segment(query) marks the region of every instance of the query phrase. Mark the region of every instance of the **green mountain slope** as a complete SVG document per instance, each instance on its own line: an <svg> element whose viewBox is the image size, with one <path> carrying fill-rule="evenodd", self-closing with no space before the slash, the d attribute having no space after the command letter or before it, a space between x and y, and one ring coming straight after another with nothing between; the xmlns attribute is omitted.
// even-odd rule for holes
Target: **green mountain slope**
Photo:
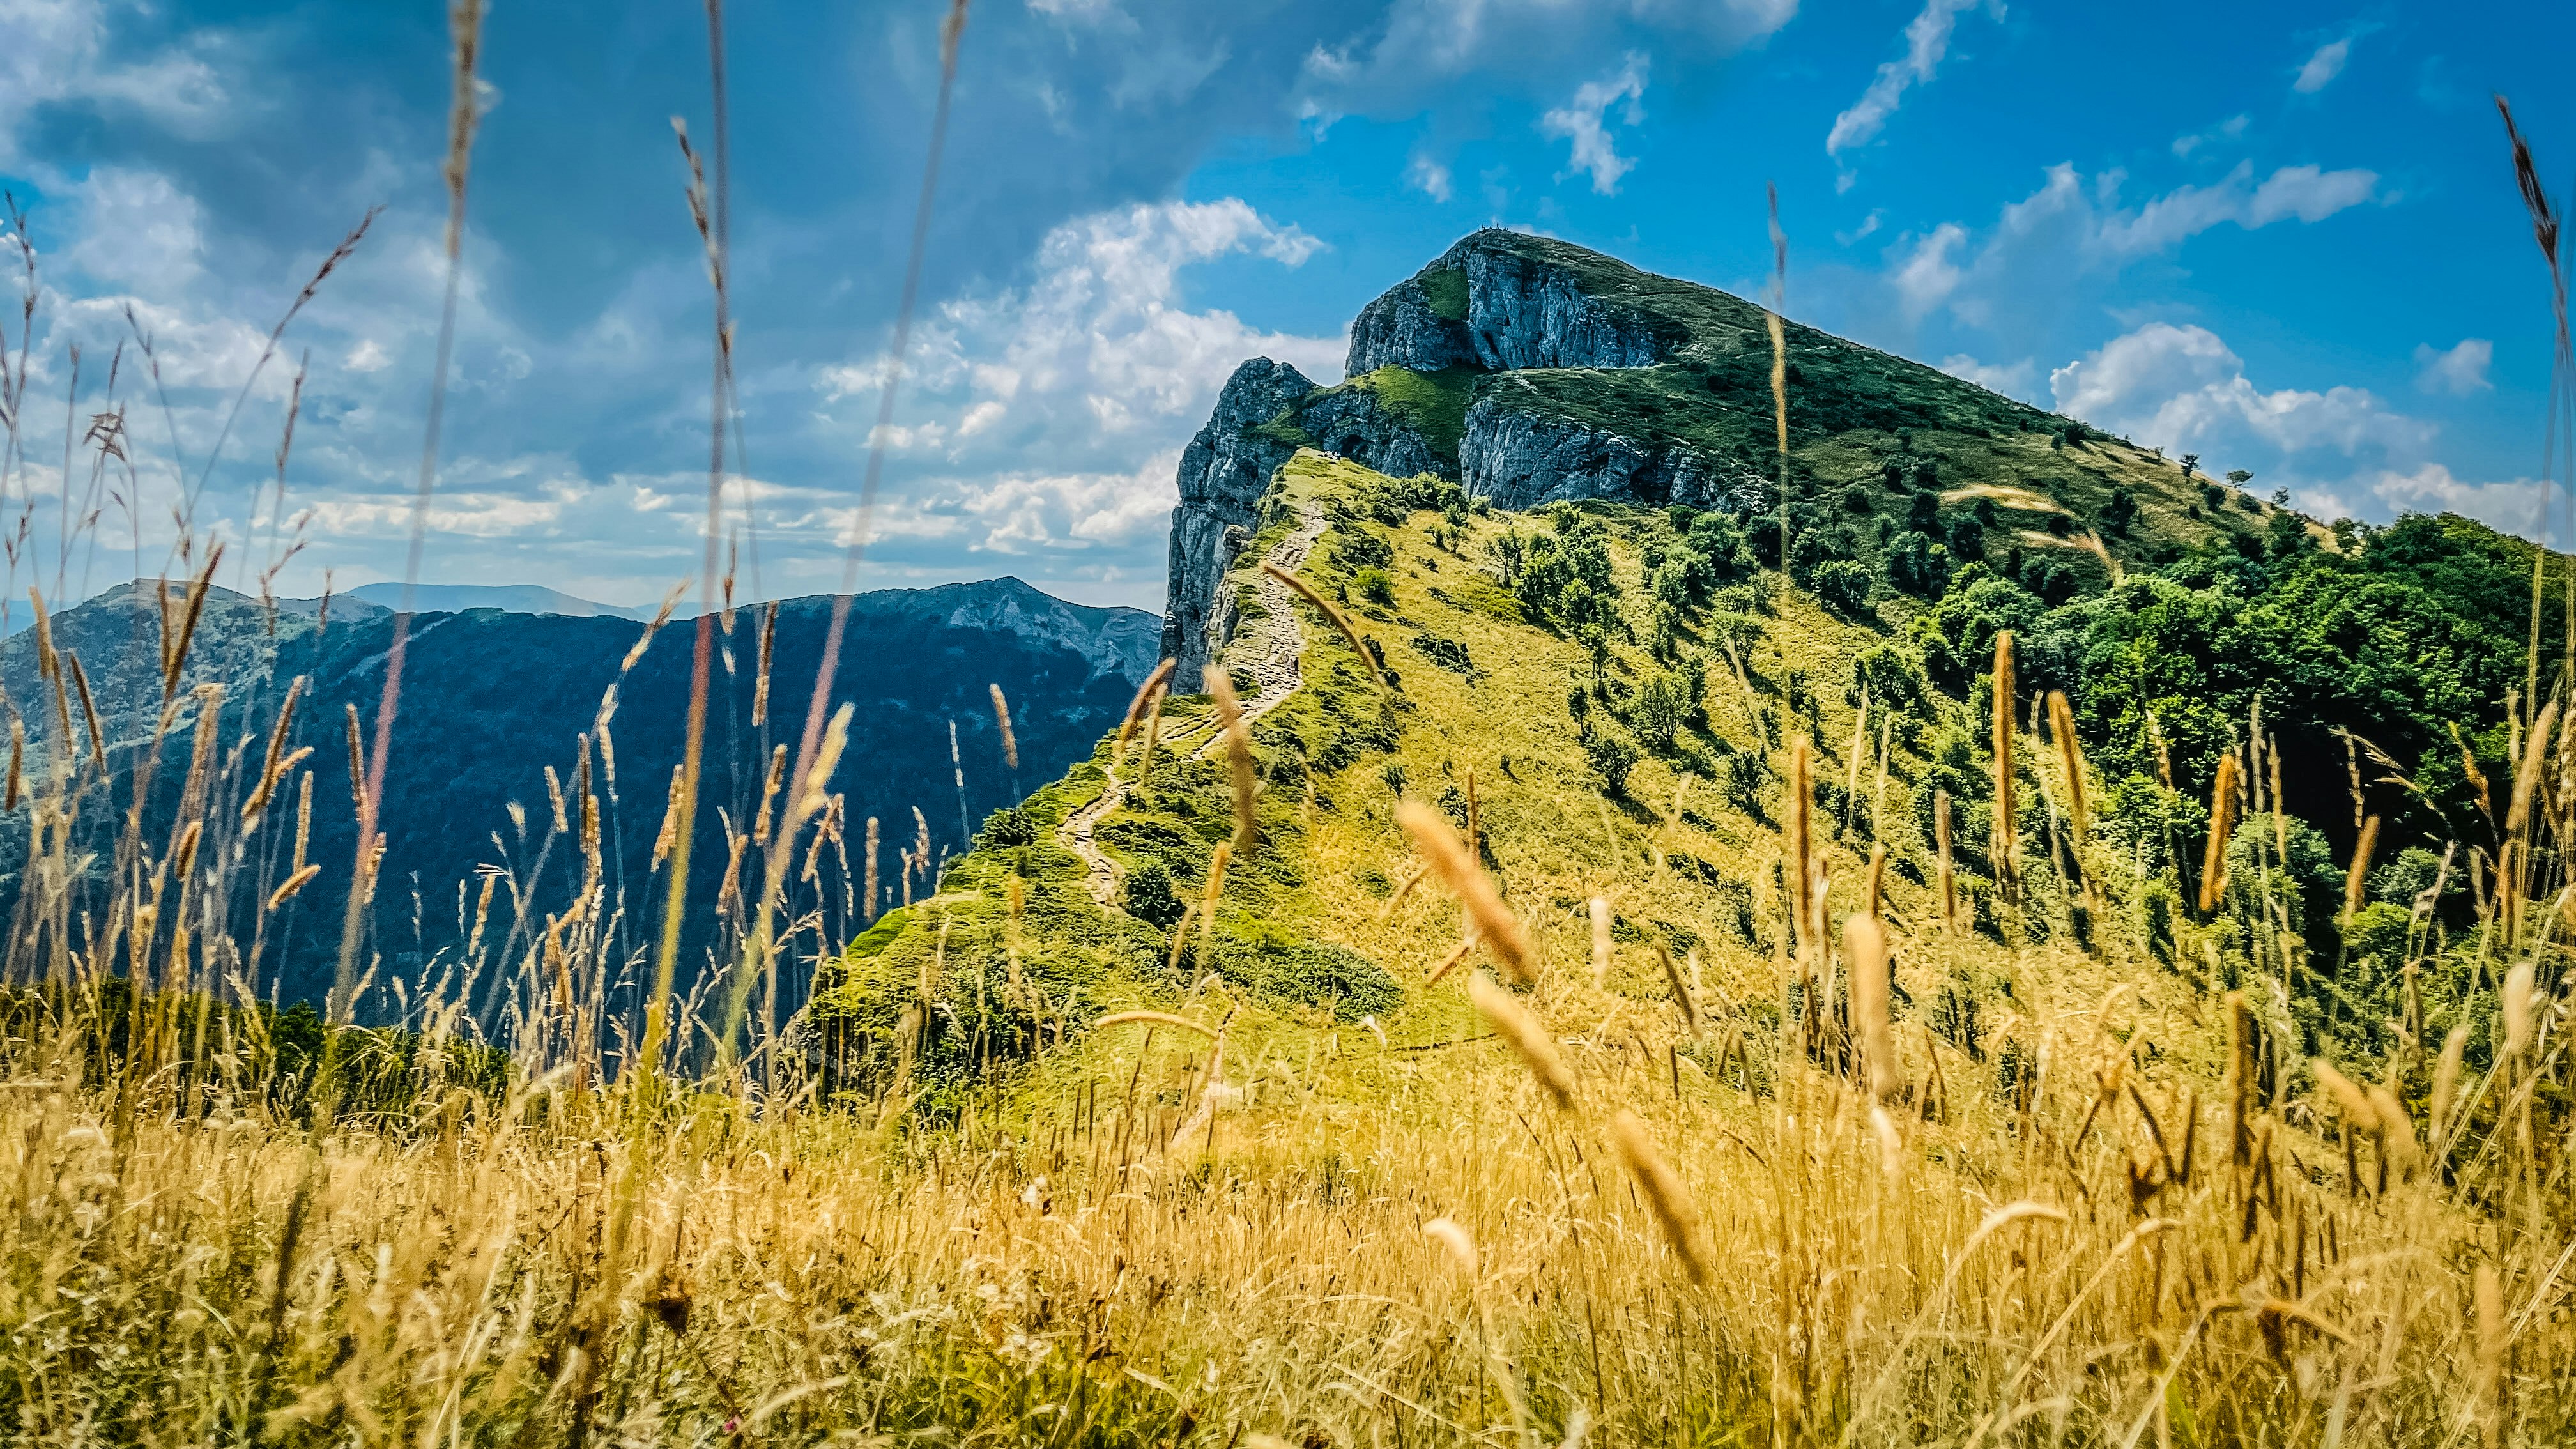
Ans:
<svg viewBox="0 0 2576 1449"><path fill-rule="evenodd" d="M1291 1051L1364 1015L1392 1041L1441 1041L1469 1029L1465 1002L1423 978L1458 942L1456 909L1406 884L1419 866L1392 815L1411 799L1478 827L1486 859L1556 975L1587 971L1590 896L1614 899L1615 990L1649 998L1667 990L1656 947L1705 971L1708 991L1776 1023L1778 957L1790 937L1780 867L1793 739L1812 740L1811 810L1832 865L1831 916L1860 908L1872 846L1886 850L1885 915L1910 940L1938 939L1936 794L1950 798L1960 922L1983 955L1907 981L1925 1025L1962 1035L2018 1011L2007 945L2042 952L2059 990L2182 977L2210 986L2279 978L2294 983L2272 1018L2291 1053L2386 1050L2410 939L2403 925L2447 841L2477 842L2481 813L2448 732L2455 719L2490 778L2505 770L2501 704L2522 663L2519 630L2490 610L2529 566L2529 550L2458 519L2412 518L2335 553L2299 530L2259 556L2211 541L2171 566L2051 603L1977 564L1925 599L1890 590L1834 607L1759 563L1764 520L1594 501L1529 515L1476 506L1439 480L1398 481L1308 450L1280 468L1228 587L1248 596L1258 560L1310 509L1331 522L1302 571L1344 605L1388 670L1381 690L1334 628L1302 602L1303 683L1254 725L1260 847L1225 867L1204 913L1216 850L1237 828L1223 756L1140 760L1111 741L1029 804L1028 818L950 871L939 897L877 924L826 974L814 1048L846 1090L922 1094L937 1104L1041 1102L1099 1065L1089 1050L1052 1051L1103 1012L1132 1009L1232 1011L1244 1051ZM2266 816L2237 833L2245 863L2215 915L2193 912L2214 767L2260 720L2263 805L2276 786L2291 808L2281 857ZM2018 904L1995 870L1990 661L2000 628L2018 634ZM2354 823L2339 729L2368 737L2403 768L2374 767L2363 802L2388 820L2349 950L2336 924ZM1061 828L1115 773L1126 793L1093 834L1128 886L1106 910L1088 893L1083 848ZM2091 817L2080 839L2041 702L2054 689L2073 699ZM1248 687L1269 637L1266 606L1219 659ZM2476 911L2456 868L2430 919L2465 933ZM1200 719L1207 700L1178 698L1164 726ZM988 1069L1035 1061L1032 1079Z"/></svg>

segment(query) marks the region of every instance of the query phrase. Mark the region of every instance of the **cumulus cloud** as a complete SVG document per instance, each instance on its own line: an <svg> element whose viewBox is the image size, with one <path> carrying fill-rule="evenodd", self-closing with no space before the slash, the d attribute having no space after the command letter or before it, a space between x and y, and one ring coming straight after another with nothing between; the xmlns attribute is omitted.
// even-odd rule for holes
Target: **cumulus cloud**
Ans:
<svg viewBox="0 0 2576 1449"><path fill-rule="evenodd" d="M2380 469L2358 480L2367 491L2393 509L2455 512L2503 530L2538 538L2545 529L2545 514L2555 490L2548 483L2528 478L2474 482L2458 478L2447 465L2428 461L2406 470Z"/></svg>
<svg viewBox="0 0 2576 1449"><path fill-rule="evenodd" d="M1979 0L1929 0L1905 29L1906 53L1901 58L1883 63L1860 99L1836 116L1825 143L1830 156L1874 140L1899 107L1906 91L1916 84L1931 82L1947 52L1959 13L1975 7Z"/></svg>
<svg viewBox="0 0 2576 1449"><path fill-rule="evenodd" d="M2488 374L2492 361L2493 343L2488 339L2466 338L2448 349L2436 349L2428 344L2418 345L2413 354L2417 369L2416 386L2423 392L2461 396L2491 390L2493 386Z"/></svg>
<svg viewBox="0 0 2576 1449"><path fill-rule="evenodd" d="M218 133L240 102L208 57L229 43L223 31L200 31L186 47L128 48L112 44L106 0L9 0L0 10L0 160L18 159L17 131L30 115L45 106L75 106L106 114L135 113L174 133L200 140Z"/></svg>
<svg viewBox="0 0 2576 1449"><path fill-rule="evenodd" d="M105 166L93 168L85 179L66 188L78 240L67 260L91 280L113 287L163 291L189 287L200 277L203 246L199 203L163 173Z"/></svg>
<svg viewBox="0 0 2576 1449"><path fill-rule="evenodd" d="M2297 94L2313 94L2322 90L2341 74L2348 61L2354 37L2345 36L2320 45L2296 71L2291 89Z"/></svg>
<svg viewBox="0 0 2576 1449"><path fill-rule="evenodd" d="M1965 227L1946 222L1924 237L1910 250L1891 276L1908 320L1918 320L1948 300L1965 276L1954 257L1968 240Z"/></svg>
<svg viewBox="0 0 2576 1449"><path fill-rule="evenodd" d="M1291 363L1322 383L1336 380L1347 339L1263 333L1223 309L1192 310L1181 297L1187 267L1229 256L1254 256L1294 269L1320 248L1314 237L1230 199L1126 207L1069 221L1048 235L1025 285L950 301L932 319L906 380L906 420L886 431L885 444L910 456L920 471L901 486L911 512L910 537L939 537L978 553L1025 556L1104 549L1151 550L1175 501L1174 470L1181 445L1207 415L1225 378L1244 359L1260 354ZM864 446L886 367L881 357L817 368L812 379L821 426ZM1035 451L1061 463L1033 469L1024 460ZM854 516L832 525L845 534L856 527Z"/></svg>
<svg viewBox="0 0 2576 1449"><path fill-rule="evenodd" d="M1954 354L1943 359L1938 365L1940 370L2009 397L2028 400L2036 394L2038 370L2036 362L2030 359L1999 365L1988 365L1967 354Z"/></svg>
<svg viewBox="0 0 2576 1449"><path fill-rule="evenodd" d="M2532 479L2463 480L2438 454L2441 437L2437 424L2398 411L2368 389L2346 386L2264 389L2247 376L2244 361L2215 334L2202 327L2151 321L2050 374L2055 408L2171 453L2198 452L2212 475L2239 466L2291 492L2294 504L2326 517L2348 512L2388 516L2400 511L2453 511L2536 537L2550 490Z"/></svg>
<svg viewBox="0 0 2576 1449"><path fill-rule="evenodd" d="M2263 392L2246 376L2242 359L2208 328L2153 321L2052 372L2051 389L2059 410L2168 449L2190 448L2208 455L2219 445L2260 443L2282 454L2321 448L2354 457L2375 449L2419 450L2431 442L2435 431L2428 423L2394 412L2368 390L2339 385L2321 392L2292 389Z"/></svg>
<svg viewBox="0 0 2576 1449"><path fill-rule="evenodd" d="M2000 208L1995 224L1979 238L1959 223L1944 223L1909 246L1888 252L1885 276L1897 308L1911 323L1944 305L1962 320L1981 327L2031 311L2034 278L2068 279L2086 272L2115 273L2141 259L2171 252L2195 236L2226 224L2252 230L2287 221L2318 223L2354 206L2385 200L2376 173L2360 169L2328 170L2312 165L2280 167L2259 180L2252 162L2241 162L2215 184L2183 184L2132 205L2121 199L2127 176L2116 170L2087 176L2068 162L2050 166L2039 189Z"/></svg>
<svg viewBox="0 0 2576 1449"><path fill-rule="evenodd" d="M1570 141L1570 165L1559 177L1588 172L1594 192L1605 195L1616 194L1619 180L1636 166L1634 159L1618 156L1607 126L1609 109L1624 102L1620 120L1632 126L1643 120L1642 102L1647 64L1646 56L1631 52L1615 75L1580 85L1569 105L1545 112L1538 126L1543 134Z"/></svg>
<svg viewBox="0 0 2576 1449"><path fill-rule="evenodd" d="M1452 199L1454 192L1453 176L1449 167L1421 154L1416 154L1410 159L1405 176L1406 186L1424 193L1436 202L1445 203Z"/></svg>

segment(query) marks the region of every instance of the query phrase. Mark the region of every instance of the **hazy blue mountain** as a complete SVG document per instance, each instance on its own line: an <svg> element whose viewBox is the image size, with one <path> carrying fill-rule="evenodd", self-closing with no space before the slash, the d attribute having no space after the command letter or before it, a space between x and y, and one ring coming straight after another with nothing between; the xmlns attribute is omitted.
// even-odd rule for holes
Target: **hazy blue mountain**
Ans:
<svg viewBox="0 0 2576 1449"><path fill-rule="evenodd" d="M1070 605L1015 579L858 594L827 703L855 705L848 746L830 787L848 796L850 872L861 874L864 820L882 818L885 892L899 898L897 853L926 821L933 858L963 851L968 825L1071 767L1118 718L1155 660L1160 621L1140 610ZM459 940L459 891L492 866L511 870L532 902L531 930L565 907L578 885L578 852L564 841L543 848L554 810L545 767L570 794L581 744L644 625L630 619L473 609L414 618L385 789L386 851L369 940L380 983ZM355 840L347 741L351 708L372 732L384 683L393 616L361 600L333 599L328 612L212 589L203 609L149 792L152 854L166 857L194 741L196 685L220 684L214 797L234 803L207 813L201 860L238 859L232 890L191 910L230 912L245 942L260 899L289 872L297 778L289 777L264 824L244 836L238 805L258 776L280 701L296 678L305 681L287 743L307 747L314 802L307 856L324 874L274 919L255 978L260 995L315 998L331 981ZM706 786L691 875L692 960L703 962L728 851L723 821L743 828L757 810L772 747L795 745L813 688L832 600L811 596L778 607L768 723L752 723L763 611L737 610L728 630L712 620ZM662 900L650 859L683 741L697 624L666 625L619 685L607 753L592 745L607 863L603 911L624 911L619 939L640 948ZM56 647L80 660L97 700L120 809L87 795L75 841L105 862L162 715L161 609L152 586L125 585L53 618ZM32 633L0 642L0 681L30 730L29 776L42 779L53 721L52 689L40 679ZM796 890L795 910L819 915L823 940L847 940L857 902L827 851L828 878ZM0 890L14 898L28 849L24 805L0 829ZM989 694L997 683L1012 703L1021 766L1006 767ZM88 750L78 702L70 703L77 752ZM509 890L503 888L493 932L507 933Z"/></svg>

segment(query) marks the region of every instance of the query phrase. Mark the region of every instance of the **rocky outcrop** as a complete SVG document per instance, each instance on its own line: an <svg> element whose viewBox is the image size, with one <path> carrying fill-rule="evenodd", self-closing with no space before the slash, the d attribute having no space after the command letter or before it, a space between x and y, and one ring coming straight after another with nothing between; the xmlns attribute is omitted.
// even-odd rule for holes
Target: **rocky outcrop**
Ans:
<svg viewBox="0 0 2576 1449"><path fill-rule="evenodd" d="M1459 249L1454 247L1450 254L1368 303L1353 321L1345 377L1356 378L1387 364L1428 372L1455 366L1488 367L1473 343L1464 320L1441 316L1433 304L1426 283L1450 268L1450 259ZM1441 279L1454 287L1464 278Z"/></svg>
<svg viewBox="0 0 2576 1449"><path fill-rule="evenodd" d="M1647 320L1588 291L1571 263L1577 254L1594 266L1618 264L1576 248L1489 228L1466 237L1420 273L1367 305L1354 323L1346 376L1357 377L1389 363L1427 372L1464 364L1495 371L1522 368L1613 368L1647 366L1664 359L1669 345ZM1451 322L1434 305L1434 291L1458 286L1453 273L1464 278L1463 319Z"/></svg>
<svg viewBox="0 0 2576 1449"><path fill-rule="evenodd" d="M1469 410L1460 451L1464 491L1504 509L1528 509L1554 502L1596 498L1651 504L1681 503L1713 507L1732 485L1698 452L1679 446L1645 446L1612 433L1554 417L1504 406L1501 400L1488 397Z"/></svg>
<svg viewBox="0 0 2576 1449"><path fill-rule="evenodd" d="M1224 637L1228 601L1222 597L1222 579L1239 544L1228 539L1230 529L1247 538L1256 521L1258 504L1275 469L1295 453L1296 442L1261 430L1316 389L1295 367L1260 357L1241 363L1222 389L1213 415L1186 447L1178 469L1179 504L1174 511L1168 560L1167 606L1161 638L1162 655L1177 660L1175 688L1183 693L1196 692L1204 666Z"/></svg>
<svg viewBox="0 0 2576 1449"><path fill-rule="evenodd" d="M1299 410L1299 424L1321 449L1334 452L1377 472L1400 479L1428 473L1455 480L1460 474L1456 459L1437 452L1417 428L1367 386L1347 384L1315 395Z"/></svg>

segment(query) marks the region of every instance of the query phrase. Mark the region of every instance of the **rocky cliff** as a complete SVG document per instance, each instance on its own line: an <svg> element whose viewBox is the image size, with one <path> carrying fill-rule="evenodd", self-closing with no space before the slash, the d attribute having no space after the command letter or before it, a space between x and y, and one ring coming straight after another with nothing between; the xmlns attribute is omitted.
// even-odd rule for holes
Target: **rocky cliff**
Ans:
<svg viewBox="0 0 2576 1449"><path fill-rule="evenodd" d="M1714 507L1731 487L1706 458L1686 446L1647 446L1605 430L1511 406L1490 397L1469 410L1461 446L1462 483L1470 496L1489 499L1496 507L1517 510L1588 498L1615 498L1650 503Z"/></svg>
<svg viewBox="0 0 2576 1449"><path fill-rule="evenodd" d="M1178 469L1179 502L1174 512L1168 558L1168 602L1160 644L1164 656L1178 659L1176 688L1195 693L1214 640L1220 640L1228 621L1220 582L1237 549L1249 538L1258 504L1273 470L1294 454L1301 441L1291 426L1271 426L1317 388L1297 368L1262 357L1241 363L1222 389L1213 415L1186 447Z"/></svg>
<svg viewBox="0 0 2576 1449"><path fill-rule="evenodd" d="M1418 274L1367 305L1354 322L1346 374L1355 378L1389 364L1427 373L1461 365L1496 371L1527 368L1624 368L1650 365L1666 356L1671 333L1638 309L1595 295L1561 251L1604 262L1594 253L1499 229L1485 229L1463 239Z"/></svg>
<svg viewBox="0 0 2576 1449"><path fill-rule="evenodd" d="M1777 506L1770 339L1763 308L1713 288L1650 274L1608 256L1555 240L1488 228L1470 235L1366 305L1354 320L1344 382L1317 389L1292 368L1260 358L1239 368L1181 462L1163 643L1189 689L1227 623L1220 585L1234 531L1249 537L1270 473L1302 446L1336 453L1391 477L1429 473L1458 480L1469 495L1512 510L1583 498L1745 510ZM2058 430L2063 421L1923 365L1787 323L1792 446L1862 432L1872 452L1913 429L1979 435Z"/></svg>

